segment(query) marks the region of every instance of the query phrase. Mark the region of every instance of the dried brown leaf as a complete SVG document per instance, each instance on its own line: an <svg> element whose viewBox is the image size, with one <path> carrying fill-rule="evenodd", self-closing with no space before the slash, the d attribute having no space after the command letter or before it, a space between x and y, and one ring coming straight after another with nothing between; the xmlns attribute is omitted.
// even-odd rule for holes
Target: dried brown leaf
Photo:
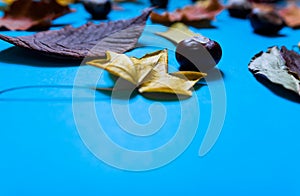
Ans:
<svg viewBox="0 0 300 196"><path fill-rule="evenodd" d="M95 57L105 57L105 52L108 50L120 53L122 53L135 47L135 45L143 30L147 19L152 9L145 9L140 16L127 20L122 20L99 24L89 23L77 28L67 26L59 30L51 30L37 33L30 36L25 36L13 37L0 34L0 38L17 46L29 49L53 56L63 58L78 59L82 59L86 57L94 58Z"/></svg>
<svg viewBox="0 0 300 196"><path fill-rule="evenodd" d="M224 6L220 4L218 0L204 0L197 4L184 7L185 8L175 10L174 12L165 12L161 14L160 14L153 12L150 17L153 22L157 23L161 23L166 25L170 25L176 22L182 22L188 24L195 25L201 23L206 23L210 21L215 19L215 16L219 14L224 8Z"/></svg>
<svg viewBox="0 0 300 196"><path fill-rule="evenodd" d="M299 28L300 26L300 7L294 4L291 4L291 5L278 11L280 16L284 19L287 26L294 28Z"/></svg>
<svg viewBox="0 0 300 196"><path fill-rule="evenodd" d="M9 7L7 11L5 11L4 15L0 20L0 27L4 27L10 30L27 30L31 28L45 28L50 26L52 20L70 12L71 11L68 6L63 6L59 4L54 0L44 0L40 1L26 0L17 0L12 3Z"/></svg>

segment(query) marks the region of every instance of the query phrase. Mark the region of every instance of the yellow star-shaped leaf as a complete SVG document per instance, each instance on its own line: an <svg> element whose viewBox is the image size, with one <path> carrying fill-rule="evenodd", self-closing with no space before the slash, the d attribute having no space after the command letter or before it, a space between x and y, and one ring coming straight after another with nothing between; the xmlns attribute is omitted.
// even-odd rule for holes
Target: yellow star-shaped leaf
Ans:
<svg viewBox="0 0 300 196"><path fill-rule="evenodd" d="M150 53L140 58L133 57L129 57L124 54L119 54L109 51L106 52L106 59L93 60L86 63L103 69L116 76L126 80L135 85L137 89L140 93L149 92L155 92L170 93L182 95L191 96L192 95L191 88L202 78L206 76L206 73L197 72L183 71L172 73L168 73L168 53L166 49Z"/></svg>

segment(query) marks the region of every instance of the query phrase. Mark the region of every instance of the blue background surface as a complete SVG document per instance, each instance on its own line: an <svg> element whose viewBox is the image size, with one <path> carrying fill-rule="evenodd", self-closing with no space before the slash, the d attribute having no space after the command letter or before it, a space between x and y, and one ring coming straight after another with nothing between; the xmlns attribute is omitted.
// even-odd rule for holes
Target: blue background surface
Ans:
<svg viewBox="0 0 300 196"><path fill-rule="evenodd" d="M209 29L191 29L219 42L223 50L223 56L217 67L223 72L223 79L226 89L226 115L221 134L210 152L201 158L198 154L199 148L210 120L212 102L208 86L204 86L194 92L194 96L199 100L200 118L197 132L191 144L178 158L163 167L148 171L134 172L117 169L106 164L95 156L87 147L80 138L73 115L72 100L72 88L79 66L66 62L40 57L16 48L4 41L0 41L0 90L22 87L16 90L0 94L0 152L1 156L0 167L0 195L52 195L56 194L89 195L256 195L300 195L300 161L299 152L300 148L299 117L300 107L299 102L278 95L255 79L246 66L255 54L273 45L286 46L290 49L300 41L300 31L287 28L282 29L279 37L266 37L253 33L249 21L229 17L225 9L212 24L217 28ZM155 101L138 95L128 100L120 100L120 104L127 102L132 106L131 113L136 122L143 124L149 122L148 106L157 102L168 110L166 125L159 136L143 143L137 141L138 139L124 135L112 117L109 106L110 96L102 93L95 93L96 112L107 132L113 140L129 149L136 148L142 150L154 148L169 140L176 132L180 115L178 111L179 101ZM57 26L51 29L60 29L59 25L70 24L77 27L91 19L80 4L71 6L77 11L53 21ZM125 9L121 11L110 12L109 20L125 19L139 15L138 11L149 6L148 0L138 4L130 3L121 4ZM82 73L87 75L83 83L88 84L92 74L98 75L100 71L93 67L85 66ZM154 51L153 47L143 47L127 53L131 55L142 56L147 52ZM84 96L76 101L84 103L93 102L93 91L87 89ZM169 10L191 3L186 0L179 1L171 0ZM15 36L35 33L21 31L15 32L3 31L0 33ZM176 70L178 66L170 49L169 54L171 69ZM140 44L149 41L145 32L140 40ZM172 43L158 37L163 42L174 49ZM163 26L157 25L152 27L159 30L165 30ZM83 120L89 121L88 116L82 116ZM149 19L147 29L153 24ZM214 83L222 82L221 78ZM33 88L21 88L30 86Z"/></svg>

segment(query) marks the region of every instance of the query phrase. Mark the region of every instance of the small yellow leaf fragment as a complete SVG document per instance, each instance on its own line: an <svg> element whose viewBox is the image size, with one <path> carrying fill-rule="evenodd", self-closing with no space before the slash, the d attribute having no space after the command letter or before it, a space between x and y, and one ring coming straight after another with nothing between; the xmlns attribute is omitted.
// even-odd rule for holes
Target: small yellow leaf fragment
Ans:
<svg viewBox="0 0 300 196"><path fill-rule="evenodd" d="M187 26L183 23L177 22L179 23L174 23L174 24L170 26L166 32L157 32L156 34L165 38L177 44L181 41L185 39L187 39L195 36L199 36L200 34L195 33L188 28L188 26Z"/></svg>
<svg viewBox="0 0 300 196"><path fill-rule="evenodd" d="M57 3L63 6L65 6L73 3L77 0L56 0Z"/></svg>
<svg viewBox="0 0 300 196"><path fill-rule="evenodd" d="M183 95L187 96L191 96L192 94L191 88L198 82L198 80L206 76L206 73L196 72L177 72L170 74L168 72L168 52L165 48L165 50L161 50L150 53L140 58L133 57L129 57L124 54L119 54L112 52L108 51L106 54L106 59L102 59L94 60L87 62L88 65L92 65L103 69L116 76L126 80L135 85L140 93L149 92L156 92L169 93Z"/></svg>
<svg viewBox="0 0 300 196"><path fill-rule="evenodd" d="M196 6L202 7L203 8L208 11L222 10L225 7L218 1L220 0L200 0L202 1L197 1Z"/></svg>

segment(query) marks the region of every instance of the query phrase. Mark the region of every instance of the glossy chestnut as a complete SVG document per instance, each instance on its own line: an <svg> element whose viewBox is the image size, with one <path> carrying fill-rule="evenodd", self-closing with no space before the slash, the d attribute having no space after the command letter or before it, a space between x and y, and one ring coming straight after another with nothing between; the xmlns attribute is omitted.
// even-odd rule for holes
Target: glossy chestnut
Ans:
<svg viewBox="0 0 300 196"><path fill-rule="evenodd" d="M214 67L220 60L222 56L222 51L221 47L219 43L206 37L202 36L196 36L198 37L193 37L179 42L176 48L176 52L175 55L176 59L180 65L180 70L197 71L202 71L204 72Z"/></svg>

